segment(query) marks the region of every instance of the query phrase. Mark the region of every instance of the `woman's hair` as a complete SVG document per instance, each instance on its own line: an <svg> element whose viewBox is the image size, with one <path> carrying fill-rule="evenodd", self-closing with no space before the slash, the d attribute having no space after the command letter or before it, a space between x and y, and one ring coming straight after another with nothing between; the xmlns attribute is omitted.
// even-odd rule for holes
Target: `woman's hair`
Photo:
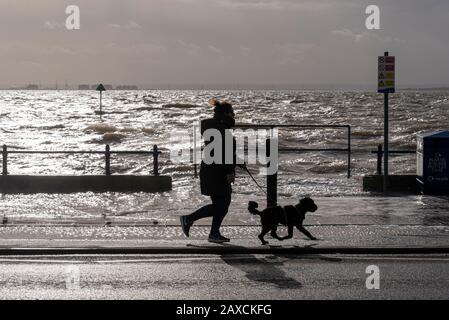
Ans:
<svg viewBox="0 0 449 320"><path fill-rule="evenodd" d="M223 101L220 102L220 101L216 99L212 99L208 101L210 105L214 106L214 118L220 118L224 117L224 113L228 113L233 112L233 108L231 104L227 102Z"/></svg>

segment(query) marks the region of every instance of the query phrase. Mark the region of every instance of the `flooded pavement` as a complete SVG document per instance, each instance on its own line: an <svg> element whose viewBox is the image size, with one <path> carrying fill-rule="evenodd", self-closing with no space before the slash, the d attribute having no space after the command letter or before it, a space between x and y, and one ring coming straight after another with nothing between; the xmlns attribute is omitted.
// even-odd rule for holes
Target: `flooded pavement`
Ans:
<svg viewBox="0 0 449 320"><path fill-rule="evenodd" d="M268 238L270 245L286 247L311 247L315 248L356 247L437 247L441 248L449 247L449 202L447 198L427 196L403 196L399 197L320 197L314 198L319 208L316 213L306 215L305 226L320 241L309 241L296 230L293 239L281 242ZM9 217L7 223L0 225L0 248L39 247L43 248L60 247L79 247L182 248L207 245L211 219L205 219L191 228L191 238L185 238L179 225L179 215L185 213L177 211L158 212L147 212L121 216L95 214L89 217L60 217L43 219L20 215ZM259 217L250 215L243 206L244 202L236 197L222 228L222 233L232 239L232 245L250 248L261 247L257 236L260 232ZM279 227L279 235L287 234L285 227ZM264 200L259 198L259 203L263 206ZM284 204L282 197L279 202Z"/></svg>
<svg viewBox="0 0 449 320"><path fill-rule="evenodd" d="M373 224L386 225L395 224L433 226L449 226L449 198L423 195L404 195L391 197L375 196L319 197L313 197L319 209L314 213L306 216L305 225L324 225ZM121 207L115 207L105 202L104 209L74 212L66 211L61 209L43 214L36 209L27 209L27 203L23 204L21 208L5 208L0 213L7 217L9 224L53 224L68 225L77 224L102 225L107 222L117 225L157 225L170 226L179 224L179 215L187 214L208 203L208 198L204 197L199 201L186 201L182 209L171 208L168 202L166 208L153 209L149 204L135 205L134 210L126 210ZM266 201L262 196L244 195L237 194L233 196L229 212L224 221L224 225L259 225L259 218L250 214L247 210L247 204L250 199L258 202L260 208L264 208ZM296 204L299 199L286 198L279 196L279 205ZM52 195L52 202L57 203L57 195ZM199 224L209 224L209 220L204 220ZM137 203L139 195L134 195Z"/></svg>
<svg viewBox="0 0 449 320"><path fill-rule="evenodd" d="M404 248L412 247L429 248L449 248L449 227L445 226L387 225L335 225L307 226L307 229L319 240L313 241L308 239L296 230L292 239L281 241L275 240L268 236L269 246L262 246L257 236L260 232L260 227L250 226L229 226L221 228L222 233L232 239L230 243L223 246L212 244L207 242L210 227L200 226L192 226L190 238L185 238L179 226L173 227L106 227L86 226L82 227L60 226L21 226L0 227L0 249L18 248L156 248L163 253L163 248L170 249L180 248L187 251L201 248L206 249L220 247L225 250L229 249L278 248L357 248L361 247ZM278 235L287 235L286 228L278 228Z"/></svg>

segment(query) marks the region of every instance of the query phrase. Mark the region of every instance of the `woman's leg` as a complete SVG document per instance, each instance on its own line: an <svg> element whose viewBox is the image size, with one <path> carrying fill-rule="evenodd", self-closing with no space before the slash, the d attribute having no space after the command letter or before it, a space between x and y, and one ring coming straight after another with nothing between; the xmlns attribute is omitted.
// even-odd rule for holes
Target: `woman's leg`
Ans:
<svg viewBox="0 0 449 320"><path fill-rule="evenodd" d="M195 222L195 221L206 217L210 217L213 216L214 212L214 204L209 204L202 207L191 214L186 216L189 224L191 224Z"/></svg>
<svg viewBox="0 0 449 320"><path fill-rule="evenodd" d="M221 224L228 211L229 206L231 202L231 195L229 194L230 195L220 196L212 196L213 216L213 217L210 235L219 235L220 233L219 229L220 229Z"/></svg>

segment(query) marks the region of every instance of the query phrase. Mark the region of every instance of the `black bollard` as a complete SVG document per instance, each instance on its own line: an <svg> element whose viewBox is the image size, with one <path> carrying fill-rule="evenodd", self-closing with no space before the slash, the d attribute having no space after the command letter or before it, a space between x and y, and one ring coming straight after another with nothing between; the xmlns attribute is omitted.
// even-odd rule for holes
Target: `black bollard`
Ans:
<svg viewBox="0 0 449 320"><path fill-rule="evenodd" d="M267 171L267 207L272 207L277 206L277 173L270 175L269 176ZM267 158L270 157L270 139L266 139L266 154ZM270 164L271 163L267 162L267 169L269 168Z"/></svg>
<svg viewBox="0 0 449 320"><path fill-rule="evenodd" d="M158 149L157 145L154 145L153 148L153 175L157 176L158 174L159 176L158 167Z"/></svg>
<svg viewBox="0 0 449 320"><path fill-rule="evenodd" d="M3 158L2 165L2 175L6 175L8 174L7 167L7 146L5 145L3 145L2 152L2 160Z"/></svg>
<svg viewBox="0 0 449 320"><path fill-rule="evenodd" d="M111 175L110 164L110 146L108 145L106 145L105 154L105 162L106 175Z"/></svg>
<svg viewBox="0 0 449 320"><path fill-rule="evenodd" d="M380 175L382 174L382 160L383 154L382 145L380 144L378 145L377 156L377 174Z"/></svg>

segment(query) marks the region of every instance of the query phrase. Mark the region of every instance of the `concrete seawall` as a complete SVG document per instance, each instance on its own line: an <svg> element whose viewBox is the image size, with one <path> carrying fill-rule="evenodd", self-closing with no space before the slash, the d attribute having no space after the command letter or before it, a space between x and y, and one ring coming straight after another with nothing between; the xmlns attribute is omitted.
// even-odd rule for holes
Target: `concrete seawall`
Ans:
<svg viewBox="0 0 449 320"><path fill-rule="evenodd" d="M417 183L416 179L416 175L391 175L388 177L389 191L392 192L411 194L416 194L419 192ZM383 192L383 175L369 175L363 177L363 190L373 192Z"/></svg>
<svg viewBox="0 0 449 320"><path fill-rule="evenodd" d="M90 191L95 192L160 192L172 190L172 180L170 176L159 176L109 175L63 176L39 176L17 175L0 175L0 193L13 194L55 193L67 193L86 192Z"/></svg>

